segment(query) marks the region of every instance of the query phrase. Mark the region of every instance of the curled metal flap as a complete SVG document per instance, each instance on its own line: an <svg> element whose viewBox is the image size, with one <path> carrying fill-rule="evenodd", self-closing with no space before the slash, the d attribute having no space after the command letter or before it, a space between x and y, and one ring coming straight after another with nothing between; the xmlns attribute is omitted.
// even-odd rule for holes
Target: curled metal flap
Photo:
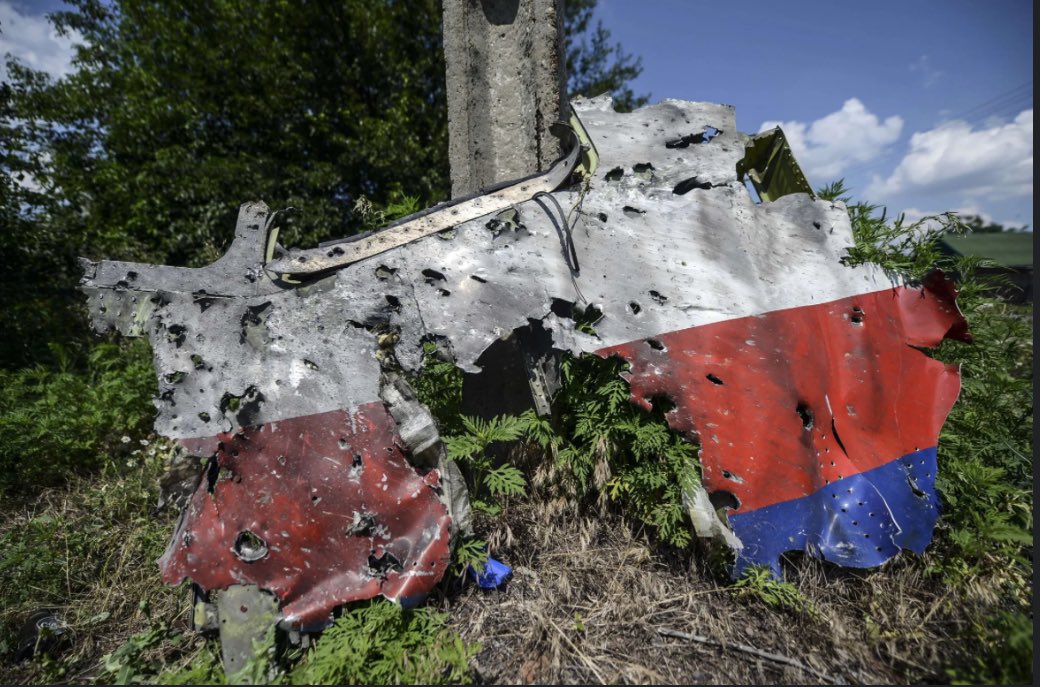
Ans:
<svg viewBox="0 0 1040 687"><path fill-rule="evenodd" d="M772 201L789 194L798 193L806 193L813 197L813 192L791 150L787 140L779 126L769 131L750 138L746 146L745 155L737 164L738 179L742 181L745 175L749 176L759 196L766 201Z"/></svg>

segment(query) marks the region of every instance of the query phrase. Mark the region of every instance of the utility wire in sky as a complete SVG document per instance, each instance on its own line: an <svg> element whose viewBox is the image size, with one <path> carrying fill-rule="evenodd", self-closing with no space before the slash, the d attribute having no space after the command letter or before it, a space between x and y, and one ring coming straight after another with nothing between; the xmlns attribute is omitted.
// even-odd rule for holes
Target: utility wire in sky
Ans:
<svg viewBox="0 0 1040 687"><path fill-rule="evenodd" d="M1005 111L1012 105L1016 105L1020 103L1032 103L1032 88L1033 82L1031 78L1030 80L994 97L977 104L948 118L952 120L956 119L969 120L984 118L997 111Z"/></svg>
<svg viewBox="0 0 1040 687"><path fill-rule="evenodd" d="M1032 106L1033 93L1032 88L1032 79L1026 82L964 110L954 116L945 117L944 121L948 122L956 120L963 121L971 126L982 124L985 120L995 117L1011 119L1024 110ZM903 155L903 148L893 145L880 155L866 163L858 165L856 169L860 172L872 171L889 162L895 157Z"/></svg>

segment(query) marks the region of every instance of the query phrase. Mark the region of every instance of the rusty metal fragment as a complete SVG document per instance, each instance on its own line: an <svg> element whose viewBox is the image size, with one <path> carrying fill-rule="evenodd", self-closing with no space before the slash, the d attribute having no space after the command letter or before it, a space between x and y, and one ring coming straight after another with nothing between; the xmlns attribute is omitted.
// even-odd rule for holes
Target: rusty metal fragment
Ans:
<svg viewBox="0 0 1040 687"><path fill-rule="evenodd" d="M229 255L201 270L113 262L87 263L84 281L95 327L149 336L161 385L156 429L210 462L161 564L170 582L189 577L208 590L253 583L277 595L285 624L298 628L319 627L339 604L379 594L406 601L427 592L445 570L450 536L464 527L468 511L462 479L444 454L429 414L413 397L403 374L420 368L423 342L436 340L468 374L481 372L491 346L517 332L539 332L558 353L617 355L628 361L633 400L644 405L663 394L674 403L668 423L702 445L703 488L686 496L699 535L720 537L738 552L738 564L775 564L780 553L800 549L843 565L876 566L905 547L919 552L929 542L937 508L934 484L937 433L958 391L958 374L916 350L967 333L950 285L939 275L924 285L904 284L872 266L848 267L841 261L853 238L845 205L795 192L756 204L737 175L750 138L739 132L730 106L670 100L626 114L614 112L607 97L573 103L600 161L587 180L511 205L510 210L459 223L450 234L428 235L295 283L280 279L291 259L274 265L266 205L245 204ZM572 313L591 306L603 313L592 334L578 328ZM551 371L543 367L536 385L552 387Z"/></svg>

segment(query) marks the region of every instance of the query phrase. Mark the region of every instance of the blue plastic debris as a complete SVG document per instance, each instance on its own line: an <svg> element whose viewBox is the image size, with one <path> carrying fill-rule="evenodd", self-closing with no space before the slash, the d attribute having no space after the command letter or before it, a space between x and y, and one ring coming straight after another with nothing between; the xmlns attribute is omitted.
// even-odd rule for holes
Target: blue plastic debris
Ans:
<svg viewBox="0 0 1040 687"><path fill-rule="evenodd" d="M469 567L469 571L476 581L479 587L486 589L495 589L502 585L512 573L511 567L493 558L489 557L484 565L483 573L478 574L472 566Z"/></svg>

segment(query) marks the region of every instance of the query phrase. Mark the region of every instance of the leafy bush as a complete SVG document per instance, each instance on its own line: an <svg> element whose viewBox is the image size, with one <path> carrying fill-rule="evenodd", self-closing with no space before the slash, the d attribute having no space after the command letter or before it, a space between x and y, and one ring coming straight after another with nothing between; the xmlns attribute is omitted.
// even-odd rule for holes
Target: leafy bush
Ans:
<svg viewBox="0 0 1040 687"><path fill-rule="evenodd" d="M1032 306L1015 306L989 296L1008 280L982 271L994 263L974 257L948 257L938 246L944 233L962 233L970 229L955 214L947 213L908 223L902 215L889 224L876 205L851 203L844 185L839 181L817 192L824 199L840 199L848 204L856 246L848 252L848 264L871 262L913 281L936 267L956 277L959 291L958 304L967 319L974 339L971 345L949 340L927 353L944 362L960 365L962 382L961 394L940 434L937 487L943 504L928 569L948 585L984 587L996 602L963 634L967 648L959 659L962 665L949 669L949 677L960 682L1030 682L1032 677L1032 622L1028 614L1033 573L1032 546L1033 425Z"/></svg>
<svg viewBox="0 0 1040 687"><path fill-rule="evenodd" d="M384 599L351 605L304 653L298 650L276 651L274 631L270 632L265 641L255 643L255 654L236 675L226 676L219 658L219 648L212 643L206 643L180 661L167 664L148 659L145 652L163 642L181 643L184 636L161 623L132 637L103 660L105 671L101 677L119 684L139 683L158 684L233 684L245 682L260 684L464 684L472 681L468 663L480 647L466 644L445 626L447 615L428 608L408 610Z"/></svg>
<svg viewBox="0 0 1040 687"><path fill-rule="evenodd" d="M54 344L51 348L57 363L52 366L39 365L12 371L0 370L0 488L26 491L63 482L69 473L95 469L126 452L123 436L140 436L148 431L152 419L151 400L157 388L147 345L142 341L132 341L122 345L101 342L90 347L82 361L76 361L69 351Z"/></svg>
<svg viewBox="0 0 1040 687"><path fill-rule="evenodd" d="M683 492L700 482L694 446L668 427L661 408L648 412L631 404L628 384L619 376L627 365L620 358L583 357L564 359L562 366L563 387L557 399L558 415L555 464L574 485L579 496L587 495L593 487L620 504L627 513L655 528L662 541L678 547L686 547L693 539L682 497Z"/></svg>

